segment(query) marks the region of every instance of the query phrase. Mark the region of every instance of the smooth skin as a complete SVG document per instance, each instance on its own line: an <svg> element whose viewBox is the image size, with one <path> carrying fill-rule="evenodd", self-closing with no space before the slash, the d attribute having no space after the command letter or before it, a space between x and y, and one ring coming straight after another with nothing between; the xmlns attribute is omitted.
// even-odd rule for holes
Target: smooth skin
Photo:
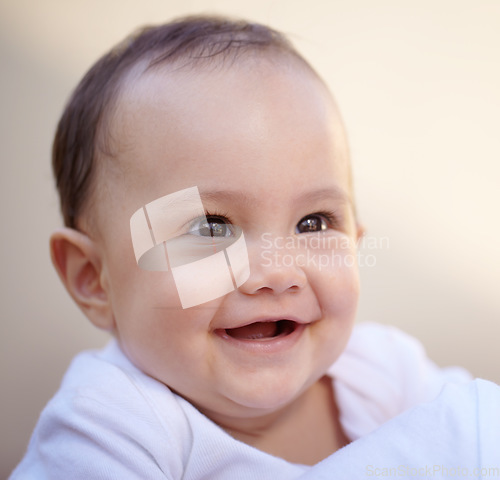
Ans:
<svg viewBox="0 0 500 480"><path fill-rule="evenodd" d="M355 246L361 230L355 219L351 196L349 161L343 128L335 106L324 85L304 66L265 60L242 61L228 69L170 71L168 66L128 79L110 121L108 132L113 155L101 160L94 197L80 223L82 232L64 228L54 233L51 240L52 260L71 296L97 327L111 331L133 363L186 399L233 436L253 446L296 463L314 464L348 442L341 429L331 380L324 376L327 369L340 356L351 334L358 300L359 285ZM161 196L197 185L207 212L218 222L235 224L243 229L249 254L250 278L238 289L225 296L188 309L182 309L171 273L145 271L136 266L128 220L137 209ZM223 332L257 321L292 319L299 325L291 341L287 336L252 342L236 342ZM321 268L311 261L290 262L314 247L311 238L330 239L330 248L318 248L311 253L330 253L334 247L337 260ZM270 238L308 238L294 249L281 249L277 243L267 250L274 262L264 262L263 250ZM313 222L318 232L302 229Z"/></svg>

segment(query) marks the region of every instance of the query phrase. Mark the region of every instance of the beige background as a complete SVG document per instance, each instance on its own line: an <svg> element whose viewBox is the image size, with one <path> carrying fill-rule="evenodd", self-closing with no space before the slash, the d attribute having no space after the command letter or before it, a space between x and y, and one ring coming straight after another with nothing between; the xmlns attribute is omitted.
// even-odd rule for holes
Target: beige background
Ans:
<svg viewBox="0 0 500 480"><path fill-rule="evenodd" d="M463 364L475 374L500 382L499 347L500 224L498 210L500 203L500 2L496 0L313 0L303 1L171 0L141 1L109 0L0 0L1 191L1 347L0 478L4 478L21 457L40 410L54 392L72 356L83 348L102 345L107 338L93 329L68 298L51 267L48 252L48 235L60 223L49 164L50 142L58 116L71 89L94 60L136 26L146 23L157 23L181 14L203 11L229 13L265 22L292 34L297 45L330 84L341 106L350 135L360 215L374 238L388 237L389 247L365 252L376 255L376 267L362 269L364 290L358 319L392 323L419 337L438 364Z"/></svg>

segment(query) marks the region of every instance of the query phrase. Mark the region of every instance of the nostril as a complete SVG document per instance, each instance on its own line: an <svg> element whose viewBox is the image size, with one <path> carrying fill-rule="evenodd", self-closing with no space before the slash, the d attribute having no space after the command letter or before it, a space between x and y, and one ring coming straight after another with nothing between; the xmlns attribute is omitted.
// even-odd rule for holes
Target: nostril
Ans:
<svg viewBox="0 0 500 480"><path fill-rule="evenodd" d="M256 293L267 293L276 295L277 294L286 293L284 292L293 293L298 293L301 289L301 287L297 285L290 285L292 286L281 288L280 288L276 286L271 287L267 286L263 286L259 288L254 292Z"/></svg>
<svg viewBox="0 0 500 480"><path fill-rule="evenodd" d="M246 282L239 287L240 292L250 294L260 294L269 293L276 295L287 293L296 293L306 286L307 282L307 276L304 270L294 265L288 266L273 265L264 267L253 264L250 269L250 275Z"/></svg>
<svg viewBox="0 0 500 480"><path fill-rule="evenodd" d="M272 288L265 286L263 286L257 289L258 292L264 292L262 293L268 292L272 293L273 289Z"/></svg>

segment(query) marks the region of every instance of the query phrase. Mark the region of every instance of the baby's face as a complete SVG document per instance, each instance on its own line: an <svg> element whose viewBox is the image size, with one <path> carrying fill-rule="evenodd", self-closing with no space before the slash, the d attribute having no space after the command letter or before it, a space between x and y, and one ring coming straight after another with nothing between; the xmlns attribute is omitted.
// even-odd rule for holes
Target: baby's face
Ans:
<svg viewBox="0 0 500 480"><path fill-rule="evenodd" d="M293 400L320 378L341 353L351 332L358 298L358 276L355 258L357 229L351 202L348 160L343 131L330 98L318 80L302 69L244 65L229 71L151 73L126 88L113 118L110 134L118 155L109 160L108 183L100 186L99 241L103 259L102 280L113 308L116 335L124 351L137 366L192 402L210 417L221 422L224 416L252 417L274 411ZM185 238L210 236L210 226L215 235L235 236L234 225L243 231L250 274L244 283L229 293L183 309L172 271L149 271L138 267L131 240L130 219L134 213L153 200L197 186L208 222L187 218L176 226ZM165 214L166 225L172 219Z"/></svg>

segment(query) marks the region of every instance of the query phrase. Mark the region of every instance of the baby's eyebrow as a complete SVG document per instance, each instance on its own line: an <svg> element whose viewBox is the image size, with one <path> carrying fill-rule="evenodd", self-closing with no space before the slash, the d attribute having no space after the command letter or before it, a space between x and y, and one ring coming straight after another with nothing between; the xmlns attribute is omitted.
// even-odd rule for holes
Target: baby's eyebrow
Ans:
<svg viewBox="0 0 500 480"><path fill-rule="evenodd" d="M342 203L351 203L351 199L349 194L344 190L337 186L331 186L323 188L302 193L298 196L296 200L298 204L305 203L314 203L314 202L326 199L329 200L333 200Z"/></svg>
<svg viewBox="0 0 500 480"><path fill-rule="evenodd" d="M254 198L246 193L241 191L225 190L212 190L208 191L201 191L200 196L203 202L206 201L210 202L223 201L234 202L236 201L250 204L250 203L254 202Z"/></svg>
<svg viewBox="0 0 500 480"><path fill-rule="evenodd" d="M293 203L298 205L306 203L313 203L322 200L333 200L342 203L351 203L351 199L347 192L337 186L334 185L326 187L300 193L292 200ZM212 190L208 191L200 192L201 201L217 201L242 202L248 204L253 204L258 200L254 196L249 195L245 192L238 190Z"/></svg>

